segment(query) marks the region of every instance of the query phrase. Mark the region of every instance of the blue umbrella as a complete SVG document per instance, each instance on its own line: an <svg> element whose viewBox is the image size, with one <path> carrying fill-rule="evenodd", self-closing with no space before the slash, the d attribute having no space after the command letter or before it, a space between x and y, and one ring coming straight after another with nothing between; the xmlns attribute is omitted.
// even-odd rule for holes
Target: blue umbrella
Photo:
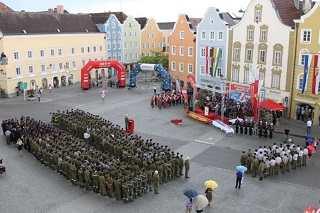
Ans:
<svg viewBox="0 0 320 213"><path fill-rule="evenodd" d="M183 195L187 196L188 198L192 198L198 196L198 192L194 189L186 189L183 191Z"/></svg>
<svg viewBox="0 0 320 213"><path fill-rule="evenodd" d="M311 144L312 144L316 141L314 139L310 138L306 140L306 143Z"/></svg>
<svg viewBox="0 0 320 213"><path fill-rule="evenodd" d="M247 171L247 167L240 165L238 166L236 166L236 170L243 172Z"/></svg>

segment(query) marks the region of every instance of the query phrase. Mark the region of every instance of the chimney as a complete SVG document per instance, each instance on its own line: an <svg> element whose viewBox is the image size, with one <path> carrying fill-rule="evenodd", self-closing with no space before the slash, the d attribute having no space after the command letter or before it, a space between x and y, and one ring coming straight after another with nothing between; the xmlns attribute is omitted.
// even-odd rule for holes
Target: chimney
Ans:
<svg viewBox="0 0 320 213"><path fill-rule="evenodd" d="M57 13L60 14L64 13L64 6L62 5L57 5Z"/></svg>
<svg viewBox="0 0 320 213"><path fill-rule="evenodd" d="M21 10L21 12L27 12L25 10Z"/></svg>
<svg viewBox="0 0 320 213"><path fill-rule="evenodd" d="M51 7L50 9L49 7L48 12L52 14L53 13L53 9Z"/></svg>
<svg viewBox="0 0 320 213"><path fill-rule="evenodd" d="M312 4L311 0L303 0L303 6L302 10L304 14L308 13L311 9L312 8Z"/></svg>

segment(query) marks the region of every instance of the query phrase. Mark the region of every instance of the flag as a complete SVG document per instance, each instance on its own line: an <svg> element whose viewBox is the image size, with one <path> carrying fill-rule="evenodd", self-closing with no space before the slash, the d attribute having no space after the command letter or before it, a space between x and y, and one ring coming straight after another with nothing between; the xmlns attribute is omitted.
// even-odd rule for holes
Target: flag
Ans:
<svg viewBox="0 0 320 213"><path fill-rule="evenodd" d="M177 79L176 82L176 92L177 92L181 93L180 80Z"/></svg>
<svg viewBox="0 0 320 213"><path fill-rule="evenodd" d="M209 66L209 48L210 47L206 46L206 50L205 54L206 60L206 74L208 74Z"/></svg>
<svg viewBox="0 0 320 213"><path fill-rule="evenodd" d="M213 76L214 76L214 70L216 58L216 54L217 48L212 48L212 53L210 54L211 60L211 70L209 71L211 71L210 75Z"/></svg>
<svg viewBox="0 0 320 213"><path fill-rule="evenodd" d="M216 71L218 67L222 52L222 49L220 48L215 48L216 51L214 51L215 60L214 63L214 75L216 78ZM218 77L220 77L219 75Z"/></svg>
<svg viewBox="0 0 320 213"><path fill-rule="evenodd" d="M314 58L314 68L312 84L312 94L318 94L319 82L319 67L320 59L319 55L315 55Z"/></svg>
<svg viewBox="0 0 320 213"><path fill-rule="evenodd" d="M304 73L303 78L302 91L302 95L305 92L306 88L307 81L308 77L308 73L311 60L309 60L309 55L305 55L304 66Z"/></svg>
<svg viewBox="0 0 320 213"><path fill-rule="evenodd" d="M258 107L259 91L259 82L260 84L259 80L255 80L254 83L251 84L250 89L252 101L252 106L254 113L254 120L257 121L258 119Z"/></svg>

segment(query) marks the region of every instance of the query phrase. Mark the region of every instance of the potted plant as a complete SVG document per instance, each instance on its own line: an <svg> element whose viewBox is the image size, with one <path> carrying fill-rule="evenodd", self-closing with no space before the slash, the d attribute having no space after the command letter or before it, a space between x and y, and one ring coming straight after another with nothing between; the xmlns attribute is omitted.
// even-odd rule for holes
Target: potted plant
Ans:
<svg viewBox="0 0 320 213"><path fill-rule="evenodd" d="M35 100L35 90L33 89L29 89L31 90L27 90L28 100Z"/></svg>

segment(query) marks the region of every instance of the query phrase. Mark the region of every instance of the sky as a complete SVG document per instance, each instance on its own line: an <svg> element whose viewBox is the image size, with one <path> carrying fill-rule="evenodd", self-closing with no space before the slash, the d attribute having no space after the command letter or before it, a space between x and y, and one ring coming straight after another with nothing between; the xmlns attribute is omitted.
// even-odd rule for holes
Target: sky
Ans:
<svg viewBox="0 0 320 213"><path fill-rule="evenodd" d="M50 8L54 8L58 5L64 5L64 9L69 11L69 13L87 13L106 12L110 11L115 12L122 11L127 15L131 15L135 17L141 17L154 18L158 22L175 22L177 19L179 14L182 13L186 14L191 18L202 18L209 7L216 7L222 12L228 12L232 14L241 15L237 12L241 9L245 10L250 2L250 0L0 0L2 2L12 9L16 11L24 10L28 12L46 11Z"/></svg>

